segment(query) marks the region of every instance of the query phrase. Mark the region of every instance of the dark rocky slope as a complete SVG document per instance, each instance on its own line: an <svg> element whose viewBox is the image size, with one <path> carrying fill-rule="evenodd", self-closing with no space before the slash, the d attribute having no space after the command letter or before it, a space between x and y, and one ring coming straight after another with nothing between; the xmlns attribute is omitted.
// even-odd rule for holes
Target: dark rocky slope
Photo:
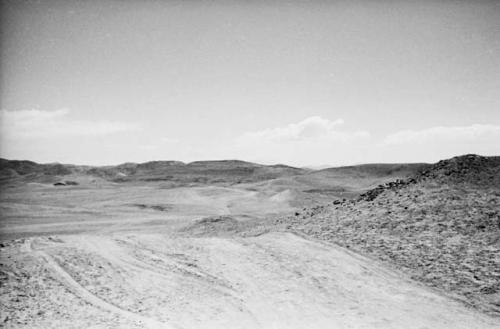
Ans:
<svg viewBox="0 0 500 329"><path fill-rule="evenodd" d="M356 200L336 200L329 205L301 211L290 217L278 220L278 225L283 228L335 243L389 263L407 272L415 279L428 285L442 290L485 312L500 316L500 157L483 157L472 154L438 162L411 178L381 185L363 194Z"/></svg>

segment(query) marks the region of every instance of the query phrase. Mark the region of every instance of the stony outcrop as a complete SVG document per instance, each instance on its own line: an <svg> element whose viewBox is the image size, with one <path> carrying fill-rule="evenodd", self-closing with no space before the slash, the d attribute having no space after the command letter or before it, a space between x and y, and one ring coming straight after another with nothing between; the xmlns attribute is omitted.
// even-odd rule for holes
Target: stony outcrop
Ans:
<svg viewBox="0 0 500 329"><path fill-rule="evenodd" d="M500 315L500 158L467 155L438 162L411 178L381 185L363 194L357 200L333 200L330 204L312 209L305 209L286 218L277 219L277 224L284 229L309 235L316 238L332 242L389 263L408 273L411 277L428 285L442 290L472 306L494 315Z"/></svg>

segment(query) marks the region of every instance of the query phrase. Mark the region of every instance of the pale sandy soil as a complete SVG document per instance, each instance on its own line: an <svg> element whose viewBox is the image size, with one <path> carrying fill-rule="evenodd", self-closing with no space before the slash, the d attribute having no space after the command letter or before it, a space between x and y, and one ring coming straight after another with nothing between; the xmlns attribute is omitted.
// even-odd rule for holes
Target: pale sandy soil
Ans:
<svg viewBox="0 0 500 329"><path fill-rule="evenodd" d="M335 246L310 241L289 233L269 233L256 237L214 238L173 238L158 234L70 235L51 238L44 237L30 238L10 244L2 249L3 273L8 277L2 288L2 315L7 327L26 328L255 328L498 328L499 322L466 308L462 305L414 283L395 273L381 267L372 261Z"/></svg>
<svg viewBox="0 0 500 329"><path fill-rule="evenodd" d="M376 328L500 328L499 320L480 313L408 279L403 275L338 246L305 239L291 233L237 234L229 232L223 236L189 235L189 230L178 232L180 228L206 216L222 215L246 218L261 218L290 210L290 192L269 193L231 187L163 189L156 187L129 189L111 186L101 189L68 188L56 190L48 187L39 186L30 190L13 191L2 195L2 229L5 236L1 250L0 323L7 328Z"/></svg>

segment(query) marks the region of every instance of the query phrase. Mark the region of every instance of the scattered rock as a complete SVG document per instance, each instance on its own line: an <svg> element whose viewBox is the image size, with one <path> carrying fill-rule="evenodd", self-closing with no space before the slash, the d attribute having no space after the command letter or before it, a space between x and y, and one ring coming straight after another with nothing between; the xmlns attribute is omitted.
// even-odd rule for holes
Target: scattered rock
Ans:
<svg viewBox="0 0 500 329"><path fill-rule="evenodd" d="M365 254L369 254L409 272L414 279L460 296L464 302L491 314L500 315L500 308L490 296L500 289L494 284L500 282L500 219L498 210L500 203L500 157L483 157L472 154L438 162L413 177L384 184L362 194L358 199L342 204L335 200L324 208L315 207L304 211L304 218L299 219L293 215L281 221L288 229L330 241Z"/></svg>

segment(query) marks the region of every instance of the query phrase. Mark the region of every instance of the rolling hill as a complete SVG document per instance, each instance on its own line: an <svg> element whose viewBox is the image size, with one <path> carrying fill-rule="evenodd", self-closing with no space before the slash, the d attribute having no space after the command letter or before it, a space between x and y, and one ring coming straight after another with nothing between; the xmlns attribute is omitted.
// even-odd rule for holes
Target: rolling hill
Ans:
<svg viewBox="0 0 500 329"><path fill-rule="evenodd" d="M40 164L30 161L25 161L0 159L0 183L33 182L53 184L66 181L80 183L99 181L114 183L138 183L153 182L169 184L176 186L189 184L204 185L222 185L247 184L249 189L258 190L266 189L278 193L288 190L311 194L303 197L317 199L322 201L336 196L351 198L379 184L398 179L403 179L425 168L426 164L373 164L325 169L316 171L308 169L293 167L281 164L273 165L264 165L236 160L200 161L185 163L178 161L154 161L143 163L126 163L114 166L101 166L97 167L60 164Z"/></svg>
<svg viewBox="0 0 500 329"><path fill-rule="evenodd" d="M310 208L278 221L283 228L335 243L389 263L409 273L411 277L433 287L443 290L477 308L492 314L500 316L500 157L485 157L474 155L467 155L441 161L406 179L387 183L363 193L355 200L335 200L328 205Z"/></svg>

